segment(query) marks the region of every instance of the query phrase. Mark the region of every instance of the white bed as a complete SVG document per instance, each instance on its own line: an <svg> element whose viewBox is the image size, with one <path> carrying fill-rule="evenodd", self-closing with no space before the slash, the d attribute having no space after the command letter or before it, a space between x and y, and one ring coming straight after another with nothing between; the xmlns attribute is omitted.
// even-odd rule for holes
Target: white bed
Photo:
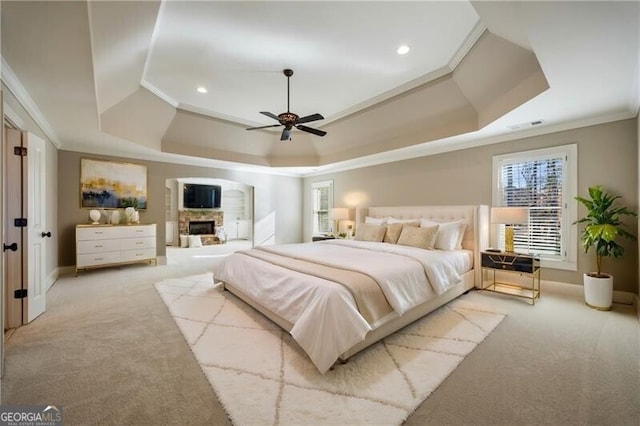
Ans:
<svg viewBox="0 0 640 426"><path fill-rule="evenodd" d="M395 244L360 241L338 240L258 248L229 255L219 266L215 274L216 280L222 281L227 289L288 331L308 355L320 372L324 373L338 360L342 361L476 286L481 286L479 253L488 245L488 206L425 206L421 207L372 207L358 209L356 213L356 229L366 218L426 219L439 223L463 220L466 227L460 251L428 250ZM376 294L364 296L334 279L333 270L374 281L387 309L379 307L367 310L362 301L375 300Z"/></svg>

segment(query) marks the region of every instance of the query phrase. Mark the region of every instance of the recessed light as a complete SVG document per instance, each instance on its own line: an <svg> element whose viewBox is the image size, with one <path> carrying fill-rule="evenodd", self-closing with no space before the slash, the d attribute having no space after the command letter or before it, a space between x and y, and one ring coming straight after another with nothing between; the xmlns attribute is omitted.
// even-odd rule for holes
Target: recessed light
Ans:
<svg viewBox="0 0 640 426"><path fill-rule="evenodd" d="M208 92L206 88L202 86L197 87L197 92L202 93L204 94Z"/></svg>
<svg viewBox="0 0 640 426"><path fill-rule="evenodd" d="M402 46L398 47L397 52L400 56L401 55L407 54L410 50L409 46L405 45L400 45Z"/></svg>

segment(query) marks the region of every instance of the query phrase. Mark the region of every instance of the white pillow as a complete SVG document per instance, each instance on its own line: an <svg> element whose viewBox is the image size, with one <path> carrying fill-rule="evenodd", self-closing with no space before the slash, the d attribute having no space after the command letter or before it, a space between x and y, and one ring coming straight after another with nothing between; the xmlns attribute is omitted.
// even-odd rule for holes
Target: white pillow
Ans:
<svg viewBox="0 0 640 426"><path fill-rule="evenodd" d="M202 247L201 235L189 235L188 237L189 247Z"/></svg>
<svg viewBox="0 0 640 426"><path fill-rule="evenodd" d="M364 224L375 225L382 225L386 223L387 219L388 218L375 218L367 216L366 215Z"/></svg>
<svg viewBox="0 0 640 426"><path fill-rule="evenodd" d="M182 235L182 234L179 236L180 240L180 246L181 248L185 248L188 247L188 235Z"/></svg>
<svg viewBox="0 0 640 426"><path fill-rule="evenodd" d="M440 223L431 221L427 219L421 219L421 227L431 227L439 224L439 226L434 247L437 249L450 251L462 248L461 244L467 224L462 220L451 222Z"/></svg>
<svg viewBox="0 0 640 426"><path fill-rule="evenodd" d="M400 219L392 217L388 217L387 223L392 224L399 223L404 224L408 224L415 223L416 225L420 223L420 219Z"/></svg>

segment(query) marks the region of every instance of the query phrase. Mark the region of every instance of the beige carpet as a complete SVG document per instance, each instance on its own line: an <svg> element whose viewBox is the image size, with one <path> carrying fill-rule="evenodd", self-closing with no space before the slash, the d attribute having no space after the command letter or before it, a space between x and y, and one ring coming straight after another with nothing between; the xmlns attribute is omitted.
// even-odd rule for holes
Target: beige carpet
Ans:
<svg viewBox="0 0 640 426"><path fill-rule="evenodd" d="M164 280L155 285L232 421L240 425L271 424L279 425L298 424L401 424L438 386L458 365L503 319L504 315L460 298L391 336L324 375L320 374L305 354L286 332L231 294L214 285L212 273Z"/></svg>

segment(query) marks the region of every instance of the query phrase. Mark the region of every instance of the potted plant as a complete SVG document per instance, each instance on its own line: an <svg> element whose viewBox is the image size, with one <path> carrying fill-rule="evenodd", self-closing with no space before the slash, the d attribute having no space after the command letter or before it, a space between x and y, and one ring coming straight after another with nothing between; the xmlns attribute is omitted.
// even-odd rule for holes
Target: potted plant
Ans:
<svg viewBox="0 0 640 426"><path fill-rule="evenodd" d="M584 286L585 302L588 306L600 310L610 310L612 305L613 285L613 276L602 272L602 262L604 257L612 257L617 258L623 255L625 249L615 241L619 237L635 240L635 236L625 230L625 226L621 221L621 216L638 216L635 212L630 211L627 207L617 207L613 205L615 200L622 197L611 195L603 191L599 185L588 188L590 199L576 197L574 198L587 208L587 215L573 223L587 223L580 239L586 254L593 245L595 251L597 271L584 274Z"/></svg>

